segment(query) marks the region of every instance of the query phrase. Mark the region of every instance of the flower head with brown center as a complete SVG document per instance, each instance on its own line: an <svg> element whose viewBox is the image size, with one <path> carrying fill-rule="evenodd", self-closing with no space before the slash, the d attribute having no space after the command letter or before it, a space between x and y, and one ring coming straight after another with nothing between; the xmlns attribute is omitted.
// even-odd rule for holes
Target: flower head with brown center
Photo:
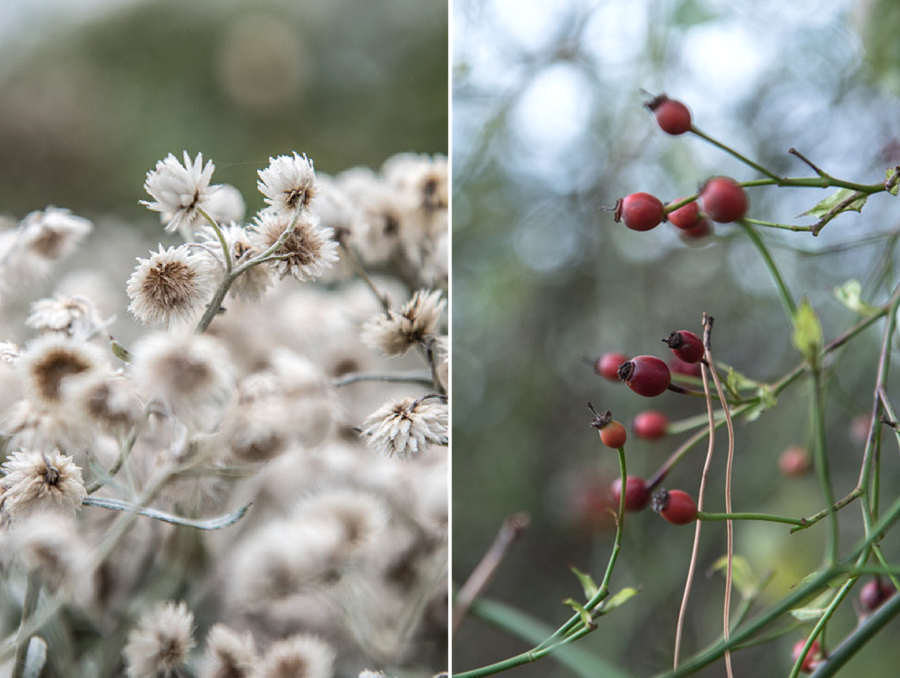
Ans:
<svg viewBox="0 0 900 678"><path fill-rule="evenodd" d="M275 259L275 267L281 278L291 275L301 281L319 277L324 271L338 260L337 243L332 239L333 229L320 226L310 215L300 214L291 228L292 218L264 211L257 218L253 226L251 242L259 251L265 252L281 241L281 246L271 254Z"/></svg>
<svg viewBox="0 0 900 678"><path fill-rule="evenodd" d="M198 316L212 296L217 282L205 253L193 254L186 245L164 249L160 244L159 250L148 259L138 259L138 265L127 283L127 293L132 300L128 310L144 324L168 326L171 321L189 322Z"/></svg>
<svg viewBox="0 0 900 678"><path fill-rule="evenodd" d="M416 399L409 397L402 400L385 404L368 417L360 434L368 437L367 445L372 450L381 454L406 458L425 453L431 444L447 444L448 440L447 405L442 402L435 402L433 398L428 397Z"/></svg>
<svg viewBox="0 0 900 678"><path fill-rule="evenodd" d="M267 168L258 172L260 179L257 184L259 190L265 197L265 201L269 206L268 210L291 217L296 210L307 207L313 196L315 185L315 174L312 163L305 155L301 156L294 152L292 156L285 155L274 158L269 157L270 164Z"/></svg>
<svg viewBox="0 0 900 678"><path fill-rule="evenodd" d="M49 453L23 449L12 453L0 468L5 476L0 481L0 515L4 522L39 511L57 511L66 515L74 516L86 494L80 468L74 464L72 458L64 455L57 450Z"/></svg>

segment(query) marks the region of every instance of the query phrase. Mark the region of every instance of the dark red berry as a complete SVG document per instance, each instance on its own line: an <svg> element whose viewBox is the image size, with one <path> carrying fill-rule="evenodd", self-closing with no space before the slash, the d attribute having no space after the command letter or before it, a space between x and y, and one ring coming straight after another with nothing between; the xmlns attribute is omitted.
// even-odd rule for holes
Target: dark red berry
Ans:
<svg viewBox="0 0 900 678"><path fill-rule="evenodd" d="M654 113L657 123L662 130L671 135L679 135L689 131L691 127L691 114L686 105L679 101L671 99L662 94L646 104L649 109Z"/></svg>
<svg viewBox="0 0 900 678"><path fill-rule="evenodd" d="M657 440L665 436L669 422L668 417L663 413L653 410L648 410L638 414L634 419L632 427L636 437L646 440Z"/></svg>
<svg viewBox="0 0 900 678"><path fill-rule="evenodd" d="M746 213L748 206L748 201L743 188L732 179L727 177L715 177L708 180L700 190L700 206L705 214L714 221L721 223L729 223L740 220Z"/></svg>
<svg viewBox="0 0 900 678"><path fill-rule="evenodd" d="M693 498L688 494L679 490L669 490L661 489L652 496L652 508L670 523L677 525L684 525L693 522L697 515L697 507Z"/></svg>
<svg viewBox="0 0 900 678"><path fill-rule="evenodd" d="M694 377L701 377L701 368L699 363L690 364L673 355L669 362L670 368L673 374Z"/></svg>
<svg viewBox="0 0 900 678"><path fill-rule="evenodd" d="M622 221L628 228L638 231L647 231L653 229L662 222L665 216L663 203L656 197L648 193L638 192L629 195L618 200L615 206L615 221Z"/></svg>
<svg viewBox="0 0 900 678"><path fill-rule="evenodd" d="M860 591L859 600L861 607L867 612L871 612L879 607L897 591L889 580L876 577L866 583Z"/></svg>
<svg viewBox="0 0 900 678"><path fill-rule="evenodd" d="M784 449L780 455L778 461L778 466L779 470L784 476L791 477L795 477L802 476L808 473L811 468L811 457L807 449L801 445L791 445Z"/></svg>
<svg viewBox="0 0 900 678"><path fill-rule="evenodd" d="M624 354L616 352L602 354L594 363L594 367L595 373L612 381L619 381L617 370L619 366L628 360L628 357Z"/></svg>
<svg viewBox="0 0 900 678"><path fill-rule="evenodd" d="M695 240L699 240L712 234L713 230L712 223L708 218L702 218L695 227L685 230L679 230L679 236L684 240L690 241Z"/></svg>
<svg viewBox="0 0 900 678"><path fill-rule="evenodd" d="M625 510L631 512L637 512L642 510L649 504L651 495L644 480L636 476L628 476L626 480L625 503ZM611 485L614 506L618 507L621 497L621 478L617 478Z"/></svg>
<svg viewBox="0 0 900 678"><path fill-rule="evenodd" d="M621 364L618 369L618 377L628 385L635 393L647 397L655 397L666 391L671 383L671 374L665 362L653 356L643 355L634 358Z"/></svg>
<svg viewBox="0 0 900 678"><path fill-rule="evenodd" d="M821 647L817 639L811 645L809 650L802 662L800 670L805 673L812 673L818 665L822 659ZM800 658L807 641L804 638L796 642L792 649L792 660L796 663Z"/></svg>
<svg viewBox="0 0 900 678"><path fill-rule="evenodd" d="M693 364L700 362L704 355L704 348L702 340L694 333L686 330L680 330L669 334L666 338L662 340L673 352L675 356L684 362Z"/></svg>
<svg viewBox="0 0 900 678"><path fill-rule="evenodd" d="M701 219L697 201L693 201L668 213L667 217L668 221L678 228L685 231L690 230L700 225ZM669 204L680 202L684 198L681 198Z"/></svg>

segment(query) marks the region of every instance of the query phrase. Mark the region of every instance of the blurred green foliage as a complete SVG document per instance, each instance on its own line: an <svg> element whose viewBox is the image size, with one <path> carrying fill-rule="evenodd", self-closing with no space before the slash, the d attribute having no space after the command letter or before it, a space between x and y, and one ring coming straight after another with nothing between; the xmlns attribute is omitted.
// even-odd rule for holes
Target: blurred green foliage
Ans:
<svg viewBox="0 0 900 678"><path fill-rule="evenodd" d="M388 156L401 151L448 153L447 1L392 0L376 3L354 0L331 2L264 0L260 2L159 0L118 6L114 2L90 17L53 18L34 12L42 20L30 22L27 41L8 38L0 49L0 212L17 215L52 204L90 213L117 209L130 218L142 214L140 186L145 173L169 152L200 152L217 163L216 181L236 184L254 209L255 169L266 166L268 156L296 151L310 155L319 171L334 173L359 165L378 167Z"/></svg>

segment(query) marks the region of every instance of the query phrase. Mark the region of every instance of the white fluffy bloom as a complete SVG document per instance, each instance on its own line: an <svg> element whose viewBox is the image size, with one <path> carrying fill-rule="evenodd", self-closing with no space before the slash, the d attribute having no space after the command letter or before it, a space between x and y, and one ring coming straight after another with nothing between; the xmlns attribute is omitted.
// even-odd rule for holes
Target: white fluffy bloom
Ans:
<svg viewBox="0 0 900 678"><path fill-rule="evenodd" d="M0 468L5 476L0 481L0 514L5 522L11 519L32 514L36 511L54 511L73 517L86 496L81 470L72 459L56 450L49 453L24 449L12 453Z"/></svg>
<svg viewBox="0 0 900 678"><path fill-rule="evenodd" d="M158 605L141 617L136 628L129 633L128 641L123 651L128 678L155 678L159 676L174 676L176 671L185 661L189 652L195 645L193 637L194 617L184 603L165 602Z"/></svg>
<svg viewBox="0 0 900 678"><path fill-rule="evenodd" d="M60 335L51 334L40 337L31 342L16 365L24 372L25 382L29 393L35 402L45 406L55 407L65 405L62 389L63 384L70 378L104 367L104 355L100 349L89 343L77 342Z"/></svg>
<svg viewBox="0 0 900 678"><path fill-rule="evenodd" d="M198 209L206 211L210 204L212 194L219 187L209 185L215 167L211 160L204 165L202 154L198 153L193 163L185 150L183 156L183 165L171 152L165 159L158 161L155 170L147 172L144 188L155 200L140 202L150 209L161 213L161 221L166 224L165 231L171 232L202 218Z"/></svg>
<svg viewBox="0 0 900 678"><path fill-rule="evenodd" d="M256 265L245 270L234 282L229 291L229 296L252 301L262 298L273 282L272 268L265 265ZM221 228L234 268L238 267L257 256L260 252L257 246L252 242L252 232L240 224L231 224ZM205 245L208 251L214 254L217 260L224 266L222 247L216 232L209 226L200 230L197 235L197 240Z"/></svg>
<svg viewBox="0 0 900 678"><path fill-rule="evenodd" d="M93 226L89 220L72 215L69 210L50 206L43 211L32 212L24 218L19 227L19 245L24 249L45 259L58 260L69 255L91 231Z"/></svg>
<svg viewBox="0 0 900 678"><path fill-rule="evenodd" d="M213 295L218 281L206 253L192 253L186 245L164 249L160 244L158 252L152 253L149 259L138 259L138 265L128 281L126 290L131 300L129 311L142 322L149 325L168 325L172 322L191 322L199 316Z"/></svg>
<svg viewBox="0 0 900 678"><path fill-rule="evenodd" d="M240 633L223 624L217 624L210 629L207 638L207 646L203 668L200 673L201 678L248 678L253 668L259 661L254 639L250 632Z"/></svg>
<svg viewBox="0 0 900 678"><path fill-rule="evenodd" d="M418 398L408 397L399 401L387 403L369 416L360 435L368 437L367 445L372 450L381 454L406 458L426 453L430 444L447 445L448 420L446 403L435 402L433 398Z"/></svg>
<svg viewBox="0 0 900 678"><path fill-rule="evenodd" d="M43 333L58 333L68 337L82 340L87 339L103 325L93 303L90 299L79 295L70 297L62 295L57 295L52 298L44 298L33 303L25 324Z"/></svg>
<svg viewBox="0 0 900 678"><path fill-rule="evenodd" d="M338 260L338 244L332 239L333 229L320 226L316 220L308 215L302 214L299 218L279 249L272 254L279 258L272 263L282 279L290 274L301 282L318 277ZM291 224L293 218L272 212L263 212L257 218L252 227L253 231L251 241L256 248L263 252L274 246Z"/></svg>
<svg viewBox="0 0 900 678"><path fill-rule="evenodd" d="M252 676L254 678L330 678L334 675L333 666L336 654L334 650L324 641L312 635L295 635L272 644L267 650Z"/></svg>
<svg viewBox="0 0 900 678"><path fill-rule="evenodd" d="M174 415L187 424L204 427L216 423L234 392L234 383L231 364L227 350L220 341L210 336L181 332L177 333L159 333L145 337L134 346L133 355L134 374L137 385L146 395L160 399L170 407Z"/></svg>
<svg viewBox="0 0 900 678"><path fill-rule="evenodd" d="M446 304L441 298L441 291L418 290L402 308L399 313L393 310L377 315L364 325L361 339L366 345L382 352L386 355L402 355L411 347L422 342L435 334Z"/></svg>
<svg viewBox="0 0 900 678"><path fill-rule="evenodd" d="M260 179L257 184L259 190L265 197L265 201L273 212L291 215L299 208L305 208L313 197L315 186L315 174L312 162L305 156L299 156L295 151L292 156L283 155L276 158L269 157L270 164L266 169L258 171Z"/></svg>

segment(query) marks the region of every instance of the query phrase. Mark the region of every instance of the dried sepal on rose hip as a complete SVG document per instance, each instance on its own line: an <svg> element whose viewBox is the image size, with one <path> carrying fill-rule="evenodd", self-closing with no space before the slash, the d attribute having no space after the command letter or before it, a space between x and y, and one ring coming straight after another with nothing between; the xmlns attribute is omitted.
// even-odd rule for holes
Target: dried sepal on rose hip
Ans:
<svg viewBox="0 0 900 678"><path fill-rule="evenodd" d="M616 222L622 222L630 229L638 231L648 231L659 225L665 217L665 211L663 203L653 195L643 192L637 192L619 199L614 206L614 218Z"/></svg>
<svg viewBox="0 0 900 678"><path fill-rule="evenodd" d="M625 382L631 390L640 395L647 397L655 397L666 391L671 383L671 374L665 362L654 356L642 355L620 364L617 371L619 379Z"/></svg>
<svg viewBox="0 0 900 678"><path fill-rule="evenodd" d="M664 94L661 94L644 105L653 113L657 123L664 132L673 135L679 135L690 131L692 126L691 113L687 106L680 101L671 99Z"/></svg>
<svg viewBox="0 0 900 678"><path fill-rule="evenodd" d="M695 500L688 494L680 490L671 490L661 489L653 495L651 505L654 511L658 513L669 522L676 525L683 525L688 524L696 520L698 511Z"/></svg>
<svg viewBox="0 0 900 678"><path fill-rule="evenodd" d="M610 411L602 413L597 412L589 402L588 406L594 416L591 426L597 430L604 445L613 449L618 449L624 447L627 439L627 433L625 427L619 422L612 419L612 415Z"/></svg>
<svg viewBox="0 0 900 678"><path fill-rule="evenodd" d="M703 343L699 336L690 331L684 330L680 330L669 334L663 341L673 352L675 356L684 362L691 364L698 363L703 359L704 353L704 348Z"/></svg>

